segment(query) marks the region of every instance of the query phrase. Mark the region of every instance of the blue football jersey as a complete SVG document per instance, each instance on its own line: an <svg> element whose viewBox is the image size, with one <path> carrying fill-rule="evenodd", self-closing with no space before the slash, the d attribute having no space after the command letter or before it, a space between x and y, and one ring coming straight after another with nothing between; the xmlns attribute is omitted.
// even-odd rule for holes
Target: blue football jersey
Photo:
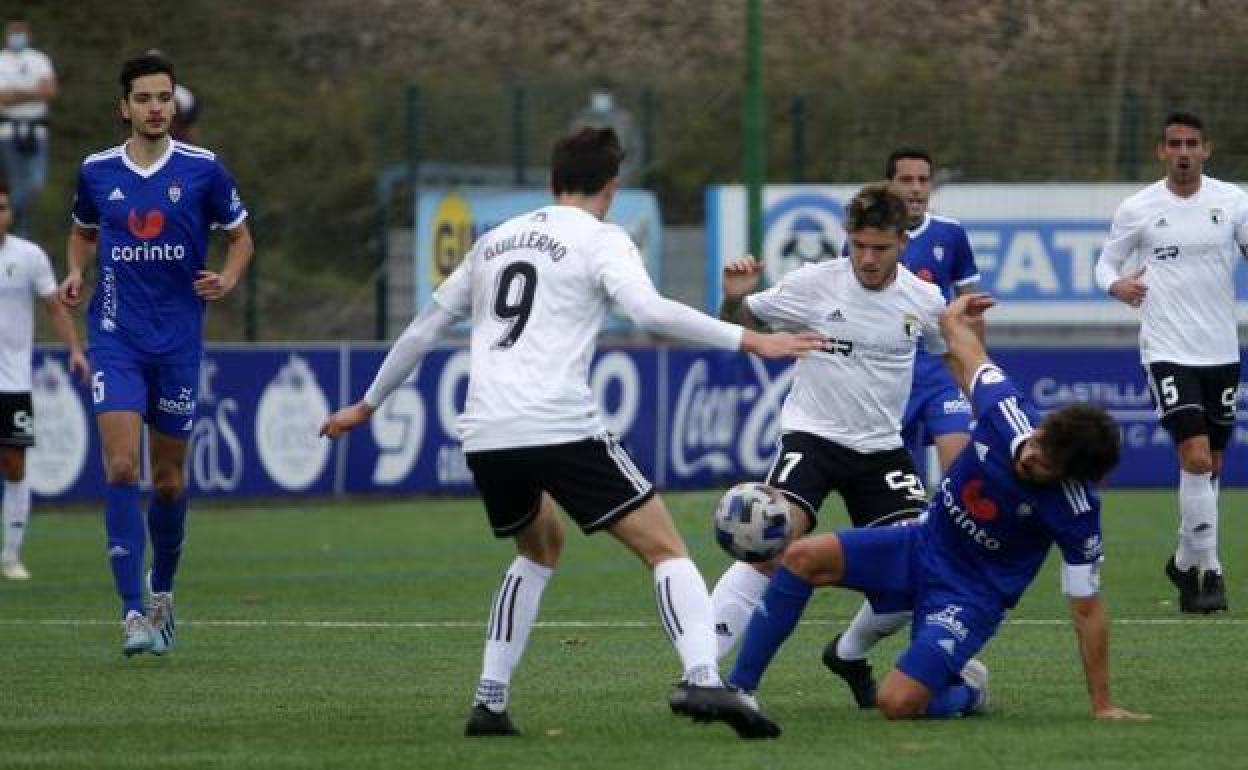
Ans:
<svg viewBox="0 0 1248 770"><path fill-rule="evenodd" d="M909 241L901 262L920 278L939 287L947 302L956 297L956 287L977 283L980 278L968 237L961 225L954 219L925 213L923 221L918 227L908 231ZM942 386L952 385L952 380L940 357L928 353L925 346L921 345L916 354L914 387L918 390L930 384Z"/></svg>
<svg viewBox="0 0 1248 770"><path fill-rule="evenodd" d="M930 504L923 528L930 547L925 550L925 564L946 582L990 594L1007 607L1013 607L1042 566L1051 544L1057 543L1066 564L1077 565L1095 563L1102 555L1099 498L1090 484L1070 480L1054 485L1034 485L1016 479L1012 464L1019 446L1032 432L1040 418L1000 369L986 365L977 373L970 396L977 419L969 444L954 462Z"/></svg>
<svg viewBox="0 0 1248 770"><path fill-rule="evenodd" d="M232 229L248 215L229 173L211 151L174 141L163 158L148 168L138 167L126 156L123 145L88 156L81 165L72 219L81 227L98 229L97 253L98 281L87 316L91 347L127 350L145 355L197 359L201 352L204 303L192 289L197 272L204 269L211 228Z"/></svg>

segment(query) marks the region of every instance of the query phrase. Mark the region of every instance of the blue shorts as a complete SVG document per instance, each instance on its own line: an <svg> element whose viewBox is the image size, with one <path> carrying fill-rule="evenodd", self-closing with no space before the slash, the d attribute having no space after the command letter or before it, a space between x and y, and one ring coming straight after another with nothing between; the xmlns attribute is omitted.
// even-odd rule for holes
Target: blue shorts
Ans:
<svg viewBox="0 0 1248 770"><path fill-rule="evenodd" d="M957 387L951 382L930 385L916 384L907 403L902 422L902 437L907 447L913 454L916 449L931 443L934 437L954 433L969 433L972 414L970 404Z"/></svg>
<svg viewBox="0 0 1248 770"><path fill-rule="evenodd" d="M92 370L91 388L94 413L98 415L105 412L126 411L140 413L153 429L175 438L189 439L194 425L199 381L200 362L198 358L188 362L184 357L172 361L150 358L117 350L96 348L90 351Z"/></svg>
<svg viewBox="0 0 1248 770"><path fill-rule="evenodd" d="M876 606L877 611L896 611L908 607L912 612L911 643L897 661L897 668L935 693L958 681L961 669L987 642L996 632L1005 615L1005 608L994 598L942 580L924 567L923 553L926 545L921 526L897 526L880 528L846 530L837 533L844 555L845 573L840 585L868 594L889 598L893 605L886 610Z"/></svg>

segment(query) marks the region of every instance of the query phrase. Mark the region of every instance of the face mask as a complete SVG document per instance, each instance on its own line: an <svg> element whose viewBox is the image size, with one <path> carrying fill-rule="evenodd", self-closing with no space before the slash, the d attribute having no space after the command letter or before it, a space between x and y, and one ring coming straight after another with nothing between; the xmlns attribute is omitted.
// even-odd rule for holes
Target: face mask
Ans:
<svg viewBox="0 0 1248 770"><path fill-rule="evenodd" d="M28 46L29 40L28 34L24 32L12 32L7 35L7 46L10 50L19 52L23 50Z"/></svg>

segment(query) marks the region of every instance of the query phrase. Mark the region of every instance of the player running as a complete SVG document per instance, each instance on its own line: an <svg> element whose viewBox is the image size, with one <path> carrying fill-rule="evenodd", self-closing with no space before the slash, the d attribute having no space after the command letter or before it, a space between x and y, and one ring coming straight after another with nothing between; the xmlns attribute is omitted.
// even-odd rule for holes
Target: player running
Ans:
<svg viewBox="0 0 1248 770"><path fill-rule="evenodd" d="M125 655L167 652L174 643L173 582L182 549L187 505L184 471L187 443L194 424L203 338L204 302L220 300L235 287L254 253L245 209L230 174L211 151L171 140L169 130L174 114L175 69L167 59L149 53L122 64L120 112L132 131L124 144L88 156L81 164L68 247L69 272L60 289L63 300L72 307L82 303L83 273L94 254L98 262L98 275L88 314L89 356L93 367L92 396L103 452L107 487L105 513L109 559L122 607ZM153 491L144 532L139 493L140 438L144 421L148 424ZM210 229L223 228L229 244L222 272L205 269ZM144 608L142 584L145 544L150 534L153 554L149 578L150 610Z"/></svg>
<svg viewBox="0 0 1248 770"><path fill-rule="evenodd" d="M617 440L606 430L588 382L588 369L597 336L611 302L649 331L723 349L747 351L774 358L799 355L822 346L823 338L813 334L762 334L708 317L657 293L630 238L620 227L603 222L618 188L621 147L613 130L585 128L555 143L550 180L555 203L514 218L482 236L392 348L363 399L329 417L321 433L335 439L364 422L411 373L425 353L457 318L471 318L471 368L466 405L459 425L466 457L495 536L513 538L518 552L495 595L488 628L482 673L464 733L470 736L519 734L508 713L511 677L527 645L545 586L553 574L563 547L563 529L555 509L556 501L586 534L607 530L651 568L660 617L684 667L677 691L695 720L724 719L745 737L766 734L772 725L756 719L739 694L723 687L717 667L711 603L704 582L662 501Z"/></svg>

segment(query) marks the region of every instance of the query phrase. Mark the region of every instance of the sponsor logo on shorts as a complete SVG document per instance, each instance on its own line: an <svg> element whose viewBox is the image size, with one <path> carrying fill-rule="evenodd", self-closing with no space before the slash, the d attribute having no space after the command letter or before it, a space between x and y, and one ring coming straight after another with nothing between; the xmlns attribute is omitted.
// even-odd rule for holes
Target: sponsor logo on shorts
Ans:
<svg viewBox="0 0 1248 770"><path fill-rule="evenodd" d="M943 401L942 407L945 414L968 414L972 411L969 402L964 398L960 398Z"/></svg>
<svg viewBox="0 0 1248 770"><path fill-rule="evenodd" d="M963 608L957 605L947 605L943 610L926 615L925 622L929 624L938 626L947 630L959 641L965 641L969 633L967 628L958 616Z"/></svg>
<svg viewBox="0 0 1248 770"><path fill-rule="evenodd" d="M190 417L194 415L196 406L192 388L181 387L177 398L162 397L158 399L157 406L158 410L172 415Z"/></svg>

